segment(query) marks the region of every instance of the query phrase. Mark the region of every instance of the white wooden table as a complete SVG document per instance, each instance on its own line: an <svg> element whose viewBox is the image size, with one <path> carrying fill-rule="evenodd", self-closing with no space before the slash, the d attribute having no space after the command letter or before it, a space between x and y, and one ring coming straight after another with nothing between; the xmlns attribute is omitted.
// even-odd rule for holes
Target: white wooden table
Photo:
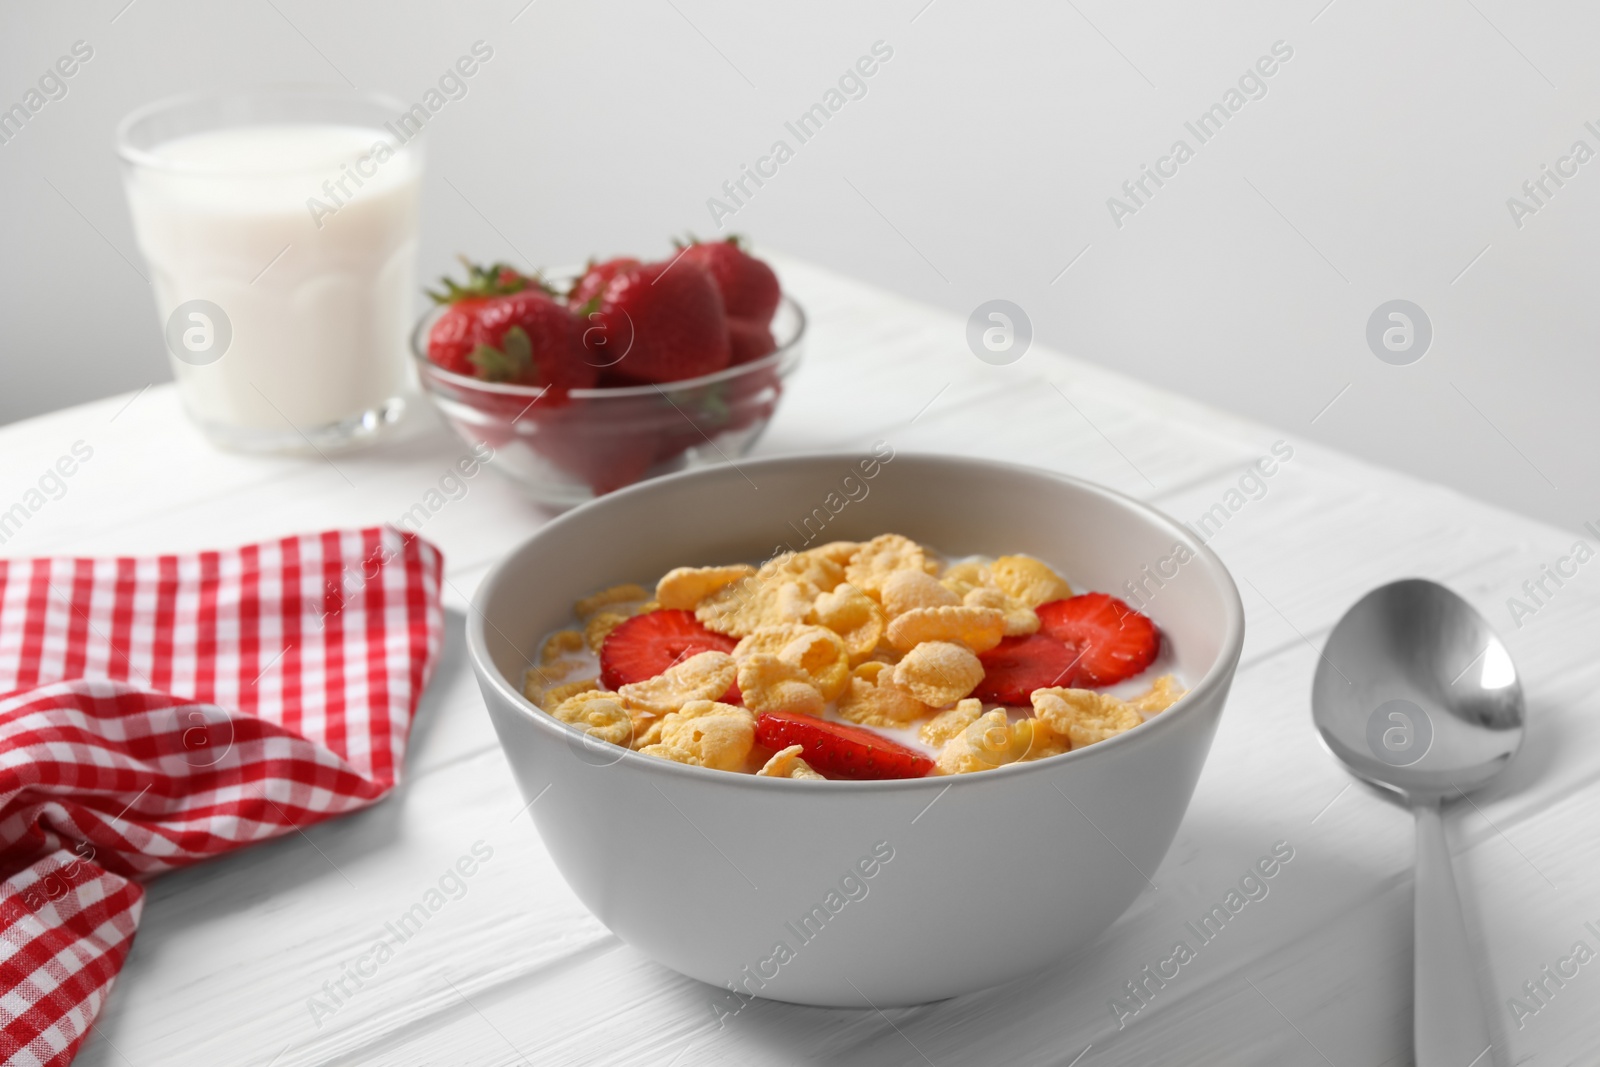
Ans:
<svg viewBox="0 0 1600 1067"><path fill-rule="evenodd" d="M419 713L401 787L374 809L154 882L131 957L80 1065L269 1064L1007 1064L1397 1064L1409 1062L1411 818L1350 779L1315 743L1307 703L1316 650L1341 612L1370 586L1416 574L1446 582L1483 610L1508 639L1531 698L1526 748L1504 779L1447 817L1501 1064L1600 1064L1600 960L1586 965L1519 1027L1506 1003L1581 940L1600 952L1600 716L1600 579L1583 571L1516 628L1505 601L1572 545L1575 536L1304 443L1294 426L1268 430L1038 348L1010 367L985 366L966 350L963 322L798 263L779 261L787 286L811 314L810 353L759 450L858 447L880 437L902 450L940 450L1026 461L1107 483L1192 522L1217 504L1239 503L1211 541L1239 580L1250 628L1233 696L1185 822L1154 883L1099 942L1054 972L1012 987L886 1014L758 1003L718 1027L718 991L660 968L615 938L579 904L551 865L517 794L463 656L462 610L488 565L549 517L492 474L482 474L421 529L447 554L448 647ZM168 385L0 429L0 508L9 505L78 439L94 456L1 550L7 554L156 552L236 543L297 531L397 518L437 482L464 447L430 417L391 446L325 462L246 458L213 451L188 426ZM1279 840L1295 851L1265 900L1252 904L1121 1029L1109 1004ZM314 1019L313 999L480 839L494 851L466 888L336 1009ZM1247 465L1281 439L1295 449L1257 500L1229 495Z"/></svg>

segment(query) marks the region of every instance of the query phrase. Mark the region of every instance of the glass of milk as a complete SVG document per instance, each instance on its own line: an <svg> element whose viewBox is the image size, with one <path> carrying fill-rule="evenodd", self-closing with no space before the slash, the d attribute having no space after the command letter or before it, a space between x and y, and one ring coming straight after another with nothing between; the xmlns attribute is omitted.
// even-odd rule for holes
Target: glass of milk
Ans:
<svg viewBox="0 0 1600 1067"><path fill-rule="evenodd" d="M282 87L249 92L195 95L158 102L129 115L118 128L118 148L135 235L146 260L176 384L186 411L213 443L247 451L322 451L367 439L399 419L415 389L405 345L414 306L422 150L415 138L422 130L403 105L374 95L321 87Z"/></svg>

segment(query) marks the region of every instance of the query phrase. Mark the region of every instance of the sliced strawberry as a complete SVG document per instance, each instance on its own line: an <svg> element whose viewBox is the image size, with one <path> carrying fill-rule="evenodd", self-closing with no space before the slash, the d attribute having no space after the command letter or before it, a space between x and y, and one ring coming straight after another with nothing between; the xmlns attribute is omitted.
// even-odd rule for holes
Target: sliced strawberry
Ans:
<svg viewBox="0 0 1600 1067"><path fill-rule="evenodd" d="M985 676L971 695L985 702L1026 708L1030 706L1030 696L1036 689L1073 685L1079 656L1078 649L1042 633L1007 637L996 647L978 656L985 669Z"/></svg>
<svg viewBox="0 0 1600 1067"><path fill-rule="evenodd" d="M934 767L932 759L861 727L818 719L811 716L767 711L757 718L755 732L757 743L776 751L797 744L802 746L804 759L816 770L828 777L851 779L894 779L923 777Z"/></svg>
<svg viewBox="0 0 1600 1067"><path fill-rule="evenodd" d="M1041 634L1081 650L1082 657L1074 673L1074 684L1085 686L1109 686L1144 671L1154 660L1159 652L1161 636L1153 621L1121 600L1103 593L1088 593L1040 605L1036 610L1041 624Z"/></svg>
<svg viewBox="0 0 1600 1067"><path fill-rule="evenodd" d="M681 661L701 652L712 651L731 652L737 643L736 639L709 631L698 622L693 613L685 610L659 610L632 617L613 629L603 643L600 652L601 680L606 689L617 690L623 685L655 677ZM736 684L728 693L737 699L739 695Z"/></svg>

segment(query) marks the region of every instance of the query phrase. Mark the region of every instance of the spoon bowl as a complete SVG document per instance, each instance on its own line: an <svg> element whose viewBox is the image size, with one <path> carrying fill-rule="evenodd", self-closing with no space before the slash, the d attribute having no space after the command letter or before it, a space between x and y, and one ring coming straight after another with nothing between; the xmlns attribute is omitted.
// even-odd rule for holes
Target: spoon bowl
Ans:
<svg viewBox="0 0 1600 1067"><path fill-rule="evenodd" d="M1501 771L1520 747L1523 731L1524 696L1520 680L1506 647L1481 614L1451 590L1430 581L1408 578L1371 591L1346 612L1329 637L1315 674L1312 701L1314 720L1325 747L1357 776L1414 800L1442 799L1479 787Z"/></svg>
<svg viewBox="0 0 1600 1067"><path fill-rule="evenodd" d="M1414 927L1414 1054L1417 1067L1460 1067L1480 1064L1492 1047L1441 816L1440 802L1482 785L1505 768L1523 739L1524 699L1520 679L1507 650L1484 618L1457 594L1429 580L1407 579L1372 590L1345 613L1330 635L1314 675L1312 716L1325 747L1357 776L1401 795L1414 808L1416 823Z"/></svg>

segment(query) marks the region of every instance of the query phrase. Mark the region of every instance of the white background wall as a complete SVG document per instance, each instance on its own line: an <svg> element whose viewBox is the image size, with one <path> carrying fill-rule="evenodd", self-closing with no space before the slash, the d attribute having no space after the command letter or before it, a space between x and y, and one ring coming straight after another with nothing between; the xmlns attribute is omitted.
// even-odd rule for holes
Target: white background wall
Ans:
<svg viewBox="0 0 1600 1067"><path fill-rule="evenodd" d="M0 0L0 104L9 105L80 38L95 56L0 154L0 422L168 378L160 333L118 185L110 141L116 120L133 106L176 91L273 81L345 81L414 101L479 38L495 56L431 125L422 275L445 271L455 253L556 264L617 252L666 252L669 233L715 233L705 201L776 138L878 39L895 55L726 227L963 315L994 296L1022 305L1042 342L1568 526L1600 515L1600 466L1592 461L1600 159L1588 164L1518 229L1505 201L1580 138L1600 149L1585 120L1600 122L1600 6L1491 0L1192 0L735 3L731 0L515 0L448 4L145 0L43 5ZM1279 39L1294 56L1136 215L1114 225L1105 201L1187 132L1183 129ZM1364 342L1368 314L1393 297L1416 301L1433 321L1434 344L1418 364L1382 364Z"/></svg>

